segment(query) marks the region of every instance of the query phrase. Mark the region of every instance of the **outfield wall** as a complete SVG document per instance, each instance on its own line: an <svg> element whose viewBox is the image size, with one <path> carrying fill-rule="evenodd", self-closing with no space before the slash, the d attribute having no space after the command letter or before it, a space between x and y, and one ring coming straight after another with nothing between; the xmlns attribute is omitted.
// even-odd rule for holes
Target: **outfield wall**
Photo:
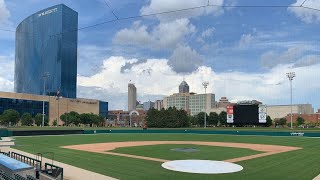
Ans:
<svg viewBox="0 0 320 180"><path fill-rule="evenodd" d="M293 136L314 137L320 137L320 132L304 132L300 131L294 132L281 132L273 131L275 132L268 131L270 132L262 131L254 131L224 130L201 130L183 129L179 130L175 129L170 130L170 129L152 129L148 130L84 130L84 134L89 134L110 133L183 133L190 134L188 133L195 134L211 134L232 135L248 135L269 136Z"/></svg>
<svg viewBox="0 0 320 180"><path fill-rule="evenodd" d="M112 133L155 133L188 134L210 134L233 135L244 135L267 136L290 136L313 137L320 137L320 132L304 132L300 130L296 132L290 132L268 131L256 131L234 130L203 130L181 129L153 129L143 130L131 129L127 129L95 130L12 130L0 129L0 137L15 136L26 136L49 135L57 135L80 134L89 134Z"/></svg>

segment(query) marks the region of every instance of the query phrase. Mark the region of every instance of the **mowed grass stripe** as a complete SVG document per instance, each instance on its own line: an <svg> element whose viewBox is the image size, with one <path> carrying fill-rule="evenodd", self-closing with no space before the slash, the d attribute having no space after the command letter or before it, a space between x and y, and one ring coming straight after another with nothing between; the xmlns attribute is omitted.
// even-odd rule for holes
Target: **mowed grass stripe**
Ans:
<svg viewBox="0 0 320 180"><path fill-rule="evenodd" d="M16 137L16 144L25 146L15 146L15 148L32 153L39 152L54 152L56 160L82 168L99 173L121 179L131 179L148 180L153 179L158 180L167 179L171 180L199 179L203 180L210 179L290 179L309 180L320 174L320 146L319 139L298 137L273 137L251 136L213 135L175 134L102 134L100 135L81 135L59 136L27 137ZM88 152L59 148L62 146L80 144L111 142L138 141L161 141L161 140L184 141L182 140L193 141L205 141L232 142L266 144L283 145L301 147L304 149L254 159L243 161L236 163L243 166L244 170L238 173L217 175L203 175L174 172L161 168L161 163L150 161ZM48 154L44 156L50 157Z"/></svg>

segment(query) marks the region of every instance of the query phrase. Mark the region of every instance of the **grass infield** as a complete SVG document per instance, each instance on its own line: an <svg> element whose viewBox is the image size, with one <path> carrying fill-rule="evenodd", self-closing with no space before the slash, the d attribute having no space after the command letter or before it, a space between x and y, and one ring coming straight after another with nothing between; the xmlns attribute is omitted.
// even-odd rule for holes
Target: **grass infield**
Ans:
<svg viewBox="0 0 320 180"><path fill-rule="evenodd" d="M222 160L231 159L239 157L252 155L261 153L261 152L248 149L236 148L227 147L209 146L202 145L180 144L161 144L163 145L158 145L138 146L118 148L110 152L114 152L141 156L157 158L168 160L179 160L192 159L213 160ZM181 152L170 150L177 148L194 148L199 151L193 152Z"/></svg>
<svg viewBox="0 0 320 180"><path fill-rule="evenodd" d="M55 160L59 161L95 172L120 179L135 179L139 180L160 179L158 180L166 179L170 180L201 179L203 180L210 179L290 179L309 180L320 174L320 147L319 138L291 137L242 136L222 135L174 134L100 134L96 135L78 135L56 136L17 137L16 138L16 144L15 148L31 153L44 152L54 152ZM109 142L144 141L169 141L206 141L252 143L302 147L303 149L239 162L237 164L242 165L245 169L238 173L214 175L204 175L176 172L167 170L162 168L159 162L123 157L104 154L86 152L75 150L60 148L62 146L81 144ZM171 158L168 152L150 148L147 153L163 157ZM212 151L217 151L222 156L229 151L236 151L232 147L224 152L220 148ZM216 154L211 156L215 159Z"/></svg>

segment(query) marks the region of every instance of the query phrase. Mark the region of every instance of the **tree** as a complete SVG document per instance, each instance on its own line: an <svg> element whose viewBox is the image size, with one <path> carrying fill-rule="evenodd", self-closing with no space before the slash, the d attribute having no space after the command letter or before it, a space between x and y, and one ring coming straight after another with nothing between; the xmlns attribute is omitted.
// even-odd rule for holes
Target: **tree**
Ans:
<svg viewBox="0 0 320 180"><path fill-rule="evenodd" d="M305 123L305 119L299 116L300 117L297 117L296 121L296 125L299 126L304 124Z"/></svg>
<svg viewBox="0 0 320 180"><path fill-rule="evenodd" d="M79 113L75 112L76 111L71 111L71 112L67 114L68 120L69 123L67 124L73 123L71 124L78 125L81 123L81 122Z"/></svg>
<svg viewBox="0 0 320 180"><path fill-rule="evenodd" d="M34 119L35 121L35 123L37 126L41 126L42 124L43 115L39 113L37 113ZM45 114L44 119L44 125L47 126L49 121L47 114L46 116Z"/></svg>
<svg viewBox="0 0 320 180"><path fill-rule="evenodd" d="M220 112L219 117L219 121L220 125L226 125L227 123L227 113L225 111L221 111L223 112Z"/></svg>
<svg viewBox="0 0 320 180"><path fill-rule="evenodd" d="M209 116L204 112L200 112L199 114L198 112L197 118L198 122L201 127L204 127L204 118L206 115L206 121L208 126L208 124Z"/></svg>
<svg viewBox="0 0 320 180"><path fill-rule="evenodd" d="M7 111L6 109L0 117L0 121L2 125L6 125L6 126L10 125L14 125L18 123L19 121L20 116L19 112L16 112L18 111L12 109L8 109Z"/></svg>
<svg viewBox="0 0 320 180"><path fill-rule="evenodd" d="M215 112L210 112L208 120L210 121L208 121L210 125L212 125L217 126L219 121L219 115Z"/></svg>
<svg viewBox="0 0 320 180"><path fill-rule="evenodd" d="M196 126L194 125L199 125L198 120L197 122L197 117L195 116L190 116L192 115L188 116L189 120L189 122L192 124L190 125Z"/></svg>
<svg viewBox="0 0 320 180"><path fill-rule="evenodd" d="M282 126L286 125L287 121L287 119L285 118L281 118L277 121L278 125Z"/></svg>
<svg viewBox="0 0 320 180"><path fill-rule="evenodd" d="M91 124L90 118L90 114L88 113L84 113L80 114L79 118L80 116L80 120L81 124L88 125L86 124Z"/></svg>
<svg viewBox="0 0 320 180"><path fill-rule="evenodd" d="M57 126L58 124L57 119L55 119L52 124L53 126Z"/></svg>
<svg viewBox="0 0 320 180"><path fill-rule="evenodd" d="M268 127L272 126L272 120L270 116L268 115L266 119L266 126Z"/></svg>
<svg viewBox="0 0 320 180"><path fill-rule="evenodd" d="M31 114L29 113L24 113L21 117L21 124L25 126L31 126L33 124L33 120Z"/></svg>
<svg viewBox="0 0 320 180"><path fill-rule="evenodd" d="M188 117L187 112L183 110L178 110L174 107L170 107L167 109L161 109L160 111L156 109L152 108L153 109L148 110L146 118L146 122L148 127L168 128L174 128L185 127L189 127L190 125L190 117Z"/></svg>

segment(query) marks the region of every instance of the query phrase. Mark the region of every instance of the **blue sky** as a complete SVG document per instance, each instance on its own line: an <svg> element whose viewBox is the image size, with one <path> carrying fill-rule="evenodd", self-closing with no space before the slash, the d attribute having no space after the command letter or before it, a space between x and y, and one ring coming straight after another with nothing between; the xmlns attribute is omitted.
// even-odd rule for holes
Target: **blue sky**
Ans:
<svg viewBox="0 0 320 180"><path fill-rule="evenodd" d="M320 108L319 94L320 87L319 83L320 53L319 39L320 11L312 10L300 7L296 8L282 7L209 7L161 15L117 21L78 31L78 97L94 98L109 101L110 109L126 109L127 97L127 83L131 80L137 85L139 101L155 100L178 91L177 87L184 77L193 92L204 93L200 83L205 80L210 82L209 92L215 93L217 98L226 96L233 101L248 99L258 99L267 104L289 104L289 83L285 76L286 72L295 71L297 75L294 81L294 103L312 103L315 108ZM139 1L95 0L88 1L66 0L0 0L0 29L14 30L21 21L28 16L42 9L58 4L63 3L79 13L79 28L115 19L111 10L120 18L149 14L206 5L208 0L143 0ZM13 91L13 84L15 37L15 32L0 31L0 62L1 66L0 81L2 91ZM210 5L263 6L299 6L304 0L210 0ZM307 0L303 6L307 7L320 8L319 0Z"/></svg>

